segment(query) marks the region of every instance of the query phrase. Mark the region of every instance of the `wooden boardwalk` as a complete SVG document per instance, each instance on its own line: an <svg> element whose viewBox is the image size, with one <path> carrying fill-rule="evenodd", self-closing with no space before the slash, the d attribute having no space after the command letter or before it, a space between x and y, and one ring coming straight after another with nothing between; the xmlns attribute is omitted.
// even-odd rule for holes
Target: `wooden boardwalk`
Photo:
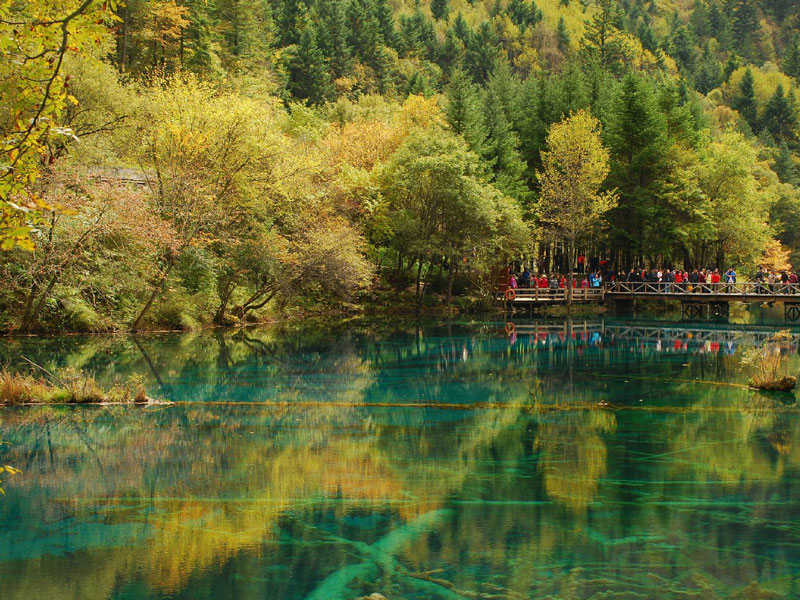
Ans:
<svg viewBox="0 0 800 600"><path fill-rule="evenodd" d="M573 303L592 303L623 304L643 300L662 299L680 301L683 315L690 318L700 317L704 314L726 315L731 302L763 304L783 303L785 318L790 321L800 321L800 284L746 282L730 284L724 283L691 283L611 282L600 288L578 288L573 290ZM502 285L496 292L498 300L505 301L508 308L565 304L567 300L567 289L525 288L512 289Z"/></svg>

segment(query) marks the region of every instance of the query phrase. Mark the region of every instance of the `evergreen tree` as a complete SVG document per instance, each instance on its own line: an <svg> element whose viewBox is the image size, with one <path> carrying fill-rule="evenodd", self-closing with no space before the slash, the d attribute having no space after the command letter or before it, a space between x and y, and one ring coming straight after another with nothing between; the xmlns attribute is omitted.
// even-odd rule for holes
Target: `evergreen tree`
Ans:
<svg viewBox="0 0 800 600"><path fill-rule="evenodd" d="M602 68L613 71L619 70L625 59L625 48L623 38L620 29L622 18L619 8L615 0L598 0L599 11L586 26L583 41L583 48L584 52L598 61Z"/></svg>
<svg viewBox="0 0 800 600"><path fill-rule="evenodd" d="M525 170L525 166L520 157L518 150L519 141L504 111L497 108L500 101L493 86L488 86L485 91L484 98L484 128L486 135L484 158L490 164L495 175L495 185L501 190L507 194L518 199L525 198L527 189L522 178Z"/></svg>
<svg viewBox="0 0 800 600"><path fill-rule="evenodd" d="M379 26L371 0L350 0L347 10L348 39L347 41L353 52L365 64L374 68L379 60Z"/></svg>
<svg viewBox="0 0 800 600"><path fill-rule="evenodd" d="M797 184L797 172L795 164L788 146L784 141L780 145L779 152L773 164L773 169L783 183Z"/></svg>
<svg viewBox="0 0 800 600"><path fill-rule="evenodd" d="M438 55L438 42L433 23L422 11L418 9L410 17L402 16L400 20L400 46L405 54L416 54L423 57L427 57L432 60Z"/></svg>
<svg viewBox="0 0 800 600"><path fill-rule="evenodd" d="M798 117L792 101L784 92L783 86L779 84L766 106L761 120L763 128L769 132L778 142L791 144L796 141L797 135Z"/></svg>
<svg viewBox="0 0 800 600"><path fill-rule="evenodd" d="M316 41L316 32L314 26L309 22L302 31L299 41L291 53L288 66L289 75L288 88L294 97L301 100L306 100L313 104L322 104L331 96L332 92L328 64Z"/></svg>
<svg viewBox="0 0 800 600"><path fill-rule="evenodd" d="M510 0L506 10L513 23L519 27L522 32L529 26L534 24L537 20L537 10L535 5L531 5L525 0Z"/></svg>
<svg viewBox="0 0 800 600"><path fill-rule="evenodd" d="M755 131L758 119L754 85L754 79L751 70L748 68L745 72L740 83L740 94L733 100L732 107L737 110L753 131Z"/></svg>
<svg viewBox="0 0 800 600"><path fill-rule="evenodd" d="M659 46L654 33L650 26L646 22L642 22L639 27L637 33L638 37L639 37L643 47L654 53Z"/></svg>
<svg viewBox="0 0 800 600"><path fill-rule="evenodd" d="M484 146L486 135L483 125L481 112L482 112L478 90L464 71L460 69L456 69L451 76L449 84L445 91L447 102L444 110L447 121L453 132L464 137L473 151L480 155L486 155Z"/></svg>
<svg viewBox="0 0 800 600"><path fill-rule="evenodd" d="M297 43L300 37L298 25L305 17L307 12L305 4L300 0L283 0L277 21L278 29L280 35L279 42L281 46L288 46Z"/></svg>
<svg viewBox="0 0 800 600"><path fill-rule="evenodd" d="M184 33L184 43L182 44L179 58L181 65L195 72L219 75L222 71L221 59L219 55L219 39L216 20L206 4L194 1L188 3L189 13L189 25Z"/></svg>
<svg viewBox="0 0 800 600"><path fill-rule="evenodd" d="M457 37L468 47L471 42L473 33L463 16L461 12L459 12L454 20L452 28Z"/></svg>
<svg viewBox="0 0 800 600"><path fill-rule="evenodd" d="M696 40L690 31L686 27L681 25L673 33L670 42L670 54L675 57L681 66L689 72L693 71L696 59L696 55L695 50Z"/></svg>
<svg viewBox="0 0 800 600"><path fill-rule="evenodd" d="M559 50L563 53L567 55L569 49L570 43L570 37L565 24L564 17L560 16L557 27L556 32L556 37Z"/></svg>
<svg viewBox="0 0 800 600"><path fill-rule="evenodd" d="M457 65L461 65L464 59L466 50L464 44L457 36L453 28L449 28L445 35L445 40L439 51L438 62L445 72L449 71Z"/></svg>
<svg viewBox="0 0 800 600"><path fill-rule="evenodd" d="M399 42L392 10L388 3L388 0L375 0L375 13L378 23L378 28L384 44L385 45L392 48L397 48Z"/></svg>
<svg viewBox="0 0 800 600"><path fill-rule="evenodd" d="M620 205L613 213L612 223L616 243L622 248L643 252L660 230L665 230L670 224L658 221L651 210L657 203L654 198L657 180L662 172L663 161L669 149L666 133L666 122L649 82L642 76L630 73L623 79L606 131L605 137L614 157L608 183L610 187L617 187L620 191ZM629 259L626 263L636 262Z"/></svg>
<svg viewBox="0 0 800 600"><path fill-rule="evenodd" d="M733 31L738 48L743 55L749 58L754 58L754 41L760 30L757 5L753 0L733 0Z"/></svg>
<svg viewBox="0 0 800 600"><path fill-rule="evenodd" d="M332 76L335 80L350 72L352 60L352 51L347 40L347 17L344 4L337 0L320 0L317 5L320 16L318 30L318 45L329 61Z"/></svg>
<svg viewBox="0 0 800 600"><path fill-rule="evenodd" d="M466 64L469 71L475 81L481 83L486 81L494 70L495 63L499 53L497 40L493 30L488 22L483 22L478 31L472 38L471 42L467 48Z"/></svg>
<svg viewBox="0 0 800 600"><path fill-rule="evenodd" d="M449 16L449 12L450 8L449 4L449 0L431 0L431 10L432 14L435 19L440 20L447 21Z"/></svg>
<svg viewBox="0 0 800 600"><path fill-rule="evenodd" d="M726 51L731 49L733 45L733 31L731 21L728 15L720 6L718 2L713 2L710 6L709 13L710 34L718 40L721 49Z"/></svg>
<svg viewBox="0 0 800 600"><path fill-rule="evenodd" d="M796 79L800 80L800 37L795 36L787 49L784 59L782 63L783 71Z"/></svg>
<svg viewBox="0 0 800 600"><path fill-rule="evenodd" d="M734 52L732 52L726 61L724 69L724 77L725 81L729 80L732 73L741 67L741 60L739 56Z"/></svg>
<svg viewBox="0 0 800 600"><path fill-rule="evenodd" d="M406 88L406 95L421 95L429 98L433 93L426 77L418 71L415 71L410 79Z"/></svg>
<svg viewBox="0 0 800 600"><path fill-rule="evenodd" d="M273 42L274 26L270 4L265 0L216 0L216 15L220 22L228 24L223 29L224 45L229 55L240 62L248 63L257 60L265 60Z"/></svg>

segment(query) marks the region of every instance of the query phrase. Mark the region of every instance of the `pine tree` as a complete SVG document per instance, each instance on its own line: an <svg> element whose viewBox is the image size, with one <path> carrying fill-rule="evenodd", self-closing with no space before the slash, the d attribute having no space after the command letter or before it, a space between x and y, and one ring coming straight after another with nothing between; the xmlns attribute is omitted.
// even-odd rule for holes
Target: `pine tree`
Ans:
<svg viewBox="0 0 800 600"><path fill-rule="evenodd" d="M453 30L458 38L467 46L471 43L473 33L463 16L461 12L459 12L456 17L453 23Z"/></svg>
<svg viewBox="0 0 800 600"><path fill-rule="evenodd" d="M788 48L784 59L782 63L783 71L796 79L800 80L800 37L795 36Z"/></svg>
<svg viewBox="0 0 800 600"><path fill-rule="evenodd" d="M277 23L280 35L279 42L281 46L288 46L297 43L300 37L298 25L305 16L306 12L305 6L301 0L283 0L281 10L278 14Z"/></svg>
<svg viewBox="0 0 800 600"><path fill-rule="evenodd" d="M758 18L758 10L756 4L753 0L734 0L733 5L733 31L738 48L743 55L752 58L754 53L754 40L760 29Z"/></svg>
<svg viewBox="0 0 800 600"><path fill-rule="evenodd" d="M469 71L475 81L481 83L486 81L494 70L495 63L499 53L497 40L493 30L488 22L484 21L481 25L478 31L472 38L471 42L467 48L466 64Z"/></svg>
<svg viewBox="0 0 800 600"><path fill-rule="evenodd" d="M449 84L445 91L447 102L444 110L447 121L453 132L464 137L473 151L480 155L485 155L485 145L486 133L483 126L478 88L472 83L468 75L462 69L456 69L451 76Z"/></svg>
<svg viewBox="0 0 800 600"><path fill-rule="evenodd" d="M638 249L644 248L660 228L667 229L670 223L657 222L649 209L654 205L655 183L663 171L663 161L669 149L665 118L649 83L643 76L630 73L623 79L605 134L609 146L616 159L608 182L611 187L617 187L621 193L620 206L614 212L613 225L617 242L623 247Z"/></svg>
<svg viewBox="0 0 800 600"><path fill-rule="evenodd" d="M739 56L734 52L732 52L726 61L724 68L724 77L725 81L729 80L733 72L734 72L741 67L741 60Z"/></svg>
<svg viewBox="0 0 800 600"><path fill-rule="evenodd" d="M377 65L378 59L379 25L373 9L372 0L350 0L347 10L348 44L353 50L354 55L360 58L363 63L373 68Z"/></svg>
<svg viewBox="0 0 800 600"><path fill-rule="evenodd" d="M733 100L732 107L738 111L753 131L756 130L758 118L754 86L754 79L751 70L748 68L745 72L740 83L740 94Z"/></svg>
<svg viewBox="0 0 800 600"><path fill-rule="evenodd" d="M613 71L619 70L625 58L625 47L620 27L622 19L618 6L614 0L598 0L599 11L586 26L583 41L584 52L597 59L602 68Z"/></svg>
<svg viewBox="0 0 800 600"><path fill-rule="evenodd" d="M378 23L379 32L382 37L384 45L393 48L397 48L399 42L392 10L388 3L388 0L375 0L375 13Z"/></svg>
<svg viewBox="0 0 800 600"><path fill-rule="evenodd" d="M797 113L789 97L785 95L783 86L779 84L766 106L761 120L763 128L767 130L778 142L788 143L792 143L796 140L798 121Z"/></svg>
<svg viewBox="0 0 800 600"><path fill-rule="evenodd" d="M448 21L450 7L449 6L449 0L431 0L431 12L435 19L444 21Z"/></svg>
<svg viewBox="0 0 800 600"><path fill-rule="evenodd" d="M531 7L523 0L510 0L506 10L513 23L519 27L522 32L532 22Z"/></svg>
<svg viewBox="0 0 800 600"><path fill-rule="evenodd" d="M350 72L352 60L352 51L347 40L347 18L345 10L345 5L337 0L319 0L318 5L318 11L320 16L318 30L318 45L329 61L332 77L336 79L342 77Z"/></svg>
<svg viewBox="0 0 800 600"><path fill-rule="evenodd" d="M294 47L288 63L289 79L287 87L294 97L301 100L306 100L313 104L322 104L331 96L332 92L328 64L316 41L316 32L314 26L309 22L302 31L298 44Z"/></svg>
<svg viewBox="0 0 800 600"><path fill-rule="evenodd" d="M565 24L564 17L560 16L557 27L556 32L557 43L559 49L562 53L567 54L569 50L570 42L570 37Z"/></svg>
<svg viewBox="0 0 800 600"><path fill-rule="evenodd" d="M695 85L697 90L704 94L708 94L712 90L717 88L724 82L723 73L723 68L719 61L713 56L709 55L702 60L695 76Z"/></svg>
<svg viewBox="0 0 800 600"><path fill-rule="evenodd" d="M220 22L227 24L222 30L225 48L229 57L226 62L233 60L246 63L266 59L273 40L273 30L274 26L270 4L262 0L217 0L215 13Z"/></svg>
<svg viewBox="0 0 800 600"><path fill-rule="evenodd" d="M406 88L406 95L422 95L429 98L432 94L431 88L427 80L427 78L418 71L415 71L409 81Z"/></svg>
<svg viewBox="0 0 800 600"><path fill-rule="evenodd" d="M639 27L637 33L638 37L639 37L643 47L653 52L659 47L653 31L649 25L645 22L642 22Z"/></svg>
<svg viewBox="0 0 800 600"><path fill-rule="evenodd" d="M459 39L454 30L450 27L445 34L445 40L440 49L437 62L445 72L449 72L457 65L461 65L465 56L465 44Z"/></svg>
<svg viewBox="0 0 800 600"><path fill-rule="evenodd" d="M797 170L795 164L788 146L785 142L782 142L779 149L779 152L773 164L773 169L783 183L797 184Z"/></svg>
<svg viewBox="0 0 800 600"><path fill-rule="evenodd" d="M527 189L523 180L525 166L519 154L519 140L512 127L510 111L511 93L507 68L500 67L488 83L484 96L484 128L486 135L484 158L492 165L497 187L509 195L519 199L525 198Z"/></svg>

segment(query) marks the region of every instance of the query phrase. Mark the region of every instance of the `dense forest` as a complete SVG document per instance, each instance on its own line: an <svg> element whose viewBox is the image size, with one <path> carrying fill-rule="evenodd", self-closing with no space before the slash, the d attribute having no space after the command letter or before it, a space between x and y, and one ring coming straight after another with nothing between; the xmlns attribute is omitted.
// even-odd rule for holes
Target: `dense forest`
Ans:
<svg viewBox="0 0 800 600"><path fill-rule="evenodd" d="M748 274L765 261L778 269L800 264L800 132L797 86L800 79L800 6L792 0L137 0L129 2L0 0L0 139L0 331L155 329L238 323L294 311L441 306L464 308L485 302L499 267L516 257L544 272L564 268L579 253L607 259L618 268L661 266L737 268ZM571 146L593 154L600 177L583 204L561 199L570 184L557 176Z"/></svg>

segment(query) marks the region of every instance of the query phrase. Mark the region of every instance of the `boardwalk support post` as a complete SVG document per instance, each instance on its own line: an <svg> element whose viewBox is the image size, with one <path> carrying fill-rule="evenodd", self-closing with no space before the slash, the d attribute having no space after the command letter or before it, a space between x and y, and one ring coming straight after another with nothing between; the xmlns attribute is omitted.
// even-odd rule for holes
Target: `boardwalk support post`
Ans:
<svg viewBox="0 0 800 600"><path fill-rule="evenodd" d="M784 303L784 316L785 320L791 322L795 322L800 321L800 304L790 303Z"/></svg>

